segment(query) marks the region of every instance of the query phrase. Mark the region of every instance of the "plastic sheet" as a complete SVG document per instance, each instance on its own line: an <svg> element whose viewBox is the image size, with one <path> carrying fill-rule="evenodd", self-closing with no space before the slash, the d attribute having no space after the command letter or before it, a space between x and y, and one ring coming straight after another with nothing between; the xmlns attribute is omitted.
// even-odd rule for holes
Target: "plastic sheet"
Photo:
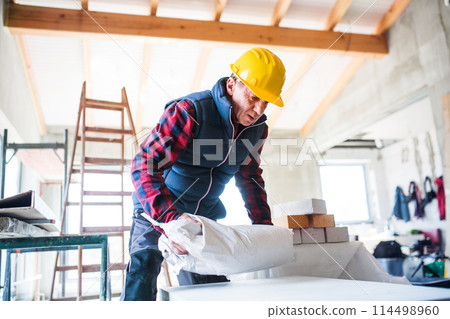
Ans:
<svg viewBox="0 0 450 319"><path fill-rule="evenodd" d="M361 242L348 242L346 243L306 244L294 245L295 255L294 260L281 266L250 273L238 275L230 279L251 279L274 278L293 276L305 276L346 279L402 284L410 284L408 280L404 277L397 277L389 275L386 271L367 250Z"/></svg>
<svg viewBox="0 0 450 319"><path fill-rule="evenodd" d="M14 218L6 217L0 217L0 238L11 237L36 237L47 236L51 234L43 229L37 227Z"/></svg>
<svg viewBox="0 0 450 319"><path fill-rule="evenodd" d="M269 268L284 264L292 260L294 255L293 246L293 235L291 230L279 227L266 225L251 225L229 226L223 225L204 217L189 215L201 223L196 223L185 219L181 219L164 224L158 224L165 232L168 237L160 236L159 247L167 261L174 266L176 273L181 269L201 274L228 275ZM177 255L170 246L168 238L184 247L190 253L186 255Z"/></svg>

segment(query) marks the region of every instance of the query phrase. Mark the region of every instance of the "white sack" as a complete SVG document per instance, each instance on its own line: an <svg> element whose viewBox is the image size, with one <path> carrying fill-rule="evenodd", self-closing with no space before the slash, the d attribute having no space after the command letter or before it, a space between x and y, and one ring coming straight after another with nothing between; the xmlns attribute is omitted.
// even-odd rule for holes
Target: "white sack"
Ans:
<svg viewBox="0 0 450 319"><path fill-rule="evenodd" d="M291 261L294 256L292 231L281 227L266 225L251 225L229 226L223 225L202 216L188 215L201 223L197 223L184 219L177 220L166 223L157 223L164 230L168 238L163 235L159 238L159 248L167 261L174 266L176 272L178 273L180 269L201 274L228 275L260 270L281 265ZM172 249L167 238L181 245L190 253L186 255L177 255Z"/></svg>

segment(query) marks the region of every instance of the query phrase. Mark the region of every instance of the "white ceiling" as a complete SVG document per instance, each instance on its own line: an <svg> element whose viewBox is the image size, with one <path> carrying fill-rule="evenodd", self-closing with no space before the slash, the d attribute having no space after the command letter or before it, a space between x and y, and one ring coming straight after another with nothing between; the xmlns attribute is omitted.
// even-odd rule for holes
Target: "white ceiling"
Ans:
<svg viewBox="0 0 450 319"><path fill-rule="evenodd" d="M105 35L101 38L61 37L27 35L23 37L46 126L75 127L82 84L86 80L88 97L101 100L120 101L122 86L126 89L135 123L138 112L139 100L144 104L142 127L153 127L158 119L166 102L189 93L194 89L202 90L211 88L219 77L230 75L229 65L244 51L239 47L208 44L209 53L198 89L193 87L193 81L205 49L200 41L153 38L122 37ZM273 128L299 130L353 58L346 56L321 55L307 72L301 76L301 82ZM356 33L372 34L382 16L388 11L394 0L355 0L335 30ZM279 26L286 27L322 30L327 16L337 0L293 0ZM277 0L228 0L220 21L253 24L268 25ZM214 11L214 0L197 0L193 1L173 0L159 0L157 16L176 18L212 20ZM146 15L150 12L150 0L89 0L89 10ZM295 81L294 76L305 54L277 50L286 67L287 75L283 96ZM52 6L80 10L80 0L18 0L17 3L41 6ZM104 126L110 123L110 119L103 116L93 120L93 125ZM145 48L150 52L150 64L147 71L144 66ZM140 87L142 77L146 77L146 87L141 92ZM358 19L350 31L348 27ZM271 112L275 106L271 106L267 113Z"/></svg>

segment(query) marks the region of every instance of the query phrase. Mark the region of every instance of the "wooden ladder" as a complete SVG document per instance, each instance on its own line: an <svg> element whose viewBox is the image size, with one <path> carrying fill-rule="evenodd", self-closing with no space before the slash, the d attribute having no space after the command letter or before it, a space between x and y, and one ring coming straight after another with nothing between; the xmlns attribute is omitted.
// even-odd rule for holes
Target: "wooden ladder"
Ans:
<svg viewBox="0 0 450 319"><path fill-rule="evenodd" d="M122 98L120 103L90 99L86 98L86 83L84 81L80 102L70 167L68 171L67 184L64 194L64 205L61 229L63 234L67 234L68 215L69 207L75 206L79 208L77 212L79 216L79 230L78 234L83 235L100 234L106 234L110 237L120 237L120 250L116 247L109 247L120 251L121 256L120 261L112 260L113 264L108 264L108 272L112 270L121 270L122 286L124 282L125 256L125 233L130 230L130 226L124 226L124 197L130 196L131 192L124 191L124 168L132 162L125 158L125 143L131 140L135 151L137 144L136 134L129 106L125 88L122 88ZM100 271L100 264L83 264L83 246L78 246L78 265L68 265L65 257L64 252L58 253L55 268L51 293L51 300L81 300L96 299L99 295L82 295L83 289L83 273ZM112 226L86 226L86 217L92 217L93 212L88 212L87 206L94 206L97 213L110 210L113 205L121 208L121 224ZM118 127L101 127L87 126L86 121L87 109L102 110L103 114L120 111L121 119ZM116 176L120 181L116 190L95 189L89 188L86 182L88 175L94 176L98 179ZM120 147L120 154L115 158L110 158L88 155L89 151L97 150L101 143L108 148L114 145ZM65 272L71 270L77 270L77 295L70 297L65 296L65 289L67 281L67 277ZM80 185L79 201L69 201L69 195L70 187L77 183ZM59 280L61 288L59 297L54 298L54 293L57 273L61 274ZM125 129L125 112L129 121L129 128ZM109 285L109 297L115 297L121 293L111 293ZM80 153L76 153L78 144L81 148ZM76 157L79 161L78 165L74 164ZM115 200L104 200L109 197ZM125 139L125 135L131 138ZM78 182L74 180L78 176Z"/></svg>

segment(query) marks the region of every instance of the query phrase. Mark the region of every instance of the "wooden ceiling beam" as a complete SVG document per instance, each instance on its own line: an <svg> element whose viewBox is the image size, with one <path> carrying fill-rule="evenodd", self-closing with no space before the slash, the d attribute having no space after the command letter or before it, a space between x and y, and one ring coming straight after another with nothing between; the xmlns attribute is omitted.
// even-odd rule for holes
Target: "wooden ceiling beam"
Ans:
<svg viewBox="0 0 450 319"><path fill-rule="evenodd" d="M81 0L81 5L82 9L87 11L89 10L89 6L88 4L89 0Z"/></svg>
<svg viewBox="0 0 450 319"><path fill-rule="evenodd" d="M353 0L337 0L334 6L328 15L324 26L324 30L333 30L337 24L341 21L351 4Z"/></svg>
<svg viewBox="0 0 450 319"><path fill-rule="evenodd" d="M251 45L263 45L271 47L313 52L326 50L342 34L337 32L309 30L263 26L181 19L96 12L92 12L88 15L81 10L74 10L10 4L7 9L7 17L4 22L12 34L22 34L39 33L47 35L53 34L63 36L68 33L99 34L106 32L110 34L136 36L170 38L197 40L232 43L238 43L247 47ZM381 58L388 53L386 38L382 36L355 34L346 34L338 40L327 53L334 54L341 54Z"/></svg>
<svg viewBox="0 0 450 319"><path fill-rule="evenodd" d="M273 11L271 19L271 25L274 26L279 26L280 22L287 12L288 9L291 4L292 0L278 0Z"/></svg>
<svg viewBox="0 0 450 319"><path fill-rule="evenodd" d="M156 16L157 11L159 3L159 0L150 0L150 15L152 16Z"/></svg>
<svg viewBox="0 0 450 319"><path fill-rule="evenodd" d="M227 0L216 0L215 3L214 13L213 20L218 22L219 21L220 21L221 16L227 3Z"/></svg>
<svg viewBox="0 0 450 319"><path fill-rule="evenodd" d="M354 58L347 68L341 75L320 103L319 105L304 125L300 131L300 137L306 137L331 105L350 81L353 77L357 70L361 67L365 60L365 58ZM396 0L391 6L390 8L381 19L374 30L374 35L380 35L386 32L391 27L406 8L410 1L411 0Z"/></svg>
<svg viewBox="0 0 450 319"><path fill-rule="evenodd" d="M191 87L191 92L195 92L200 89L201 81L203 78L206 68L206 64L209 58L210 53L212 48L205 46L203 46L201 50L200 55L195 72ZM213 17L213 21L219 22L227 2L227 0L215 0L215 7Z"/></svg>
<svg viewBox="0 0 450 319"><path fill-rule="evenodd" d="M376 35L380 35L386 32L395 22L403 12L409 4L411 0L396 0L391 6L389 10L388 11L379 22L373 34Z"/></svg>

